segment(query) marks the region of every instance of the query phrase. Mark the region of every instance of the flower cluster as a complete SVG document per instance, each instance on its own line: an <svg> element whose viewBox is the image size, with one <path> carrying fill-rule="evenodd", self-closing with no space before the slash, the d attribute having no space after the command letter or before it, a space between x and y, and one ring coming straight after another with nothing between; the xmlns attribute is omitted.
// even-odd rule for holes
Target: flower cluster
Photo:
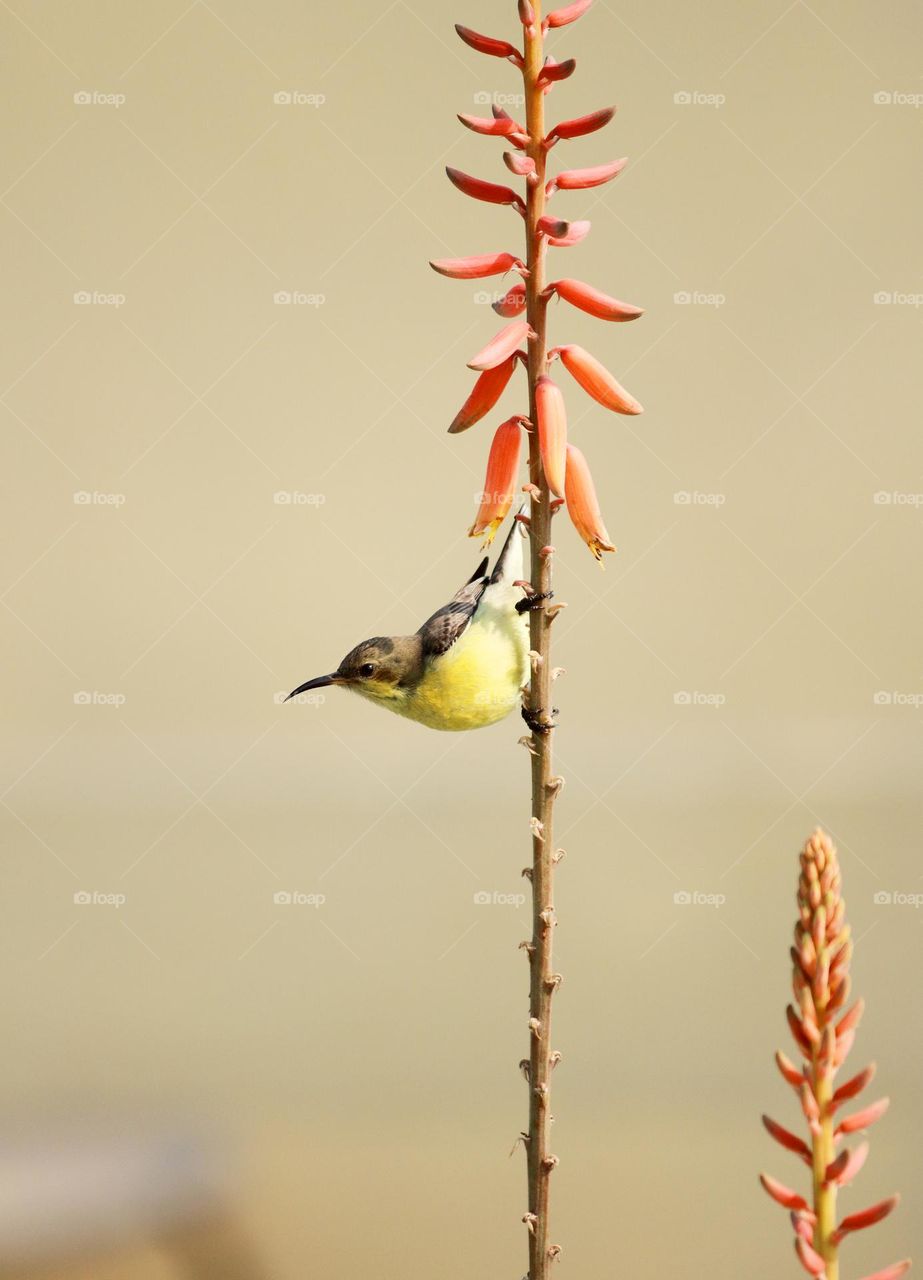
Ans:
<svg viewBox="0 0 923 1280"><path fill-rule="evenodd" d="M476 52L510 61L523 75L527 103L538 103L540 109L528 111L524 124L496 105L490 118L459 114L462 125L480 135L501 138L510 149L502 155L508 171L523 180L525 193L448 168L449 181L469 198L514 209L525 221L526 258L505 251L431 262L436 271L451 278L470 280L514 274L520 276L492 306L507 323L467 364L480 376L448 429L452 433L465 431L493 410L519 363L527 370L531 411L505 420L494 433L480 507L469 532L489 542L512 507L519 482L522 431L536 435L541 469L524 488L537 501L545 491L553 511L565 506L573 524L597 560L614 547L604 526L588 464L582 452L569 442L563 394L548 372L556 357L581 388L601 406L620 414L637 415L643 407L592 354L575 344L546 348L544 316L553 296L597 318L613 322L630 321L642 315L641 309L613 298L583 281L567 277L545 282L547 248L573 247L591 230L589 221L565 221L546 212L549 200L558 192L594 188L615 179L627 163L625 159L545 177L547 155L557 143L596 132L611 120L616 108L606 108L544 129L543 99L557 83L573 74L576 62L543 55L537 65L531 56L547 32L568 25L586 13L592 0L578 0L539 19L529 0L519 0L519 17L525 33L523 51L506 42L457 25L458 36Z"/></svg>
<svg viewBox="0 0 923 1280"><path fill-rule="evenodd" d="M780 1073L797 1095L811 1136L808 1143L765 1115L762 1122L775 1141L801 1159L812 1170L813 1192L811 1201L765 1173L759 1178L768 1195L790 1213L797 1256L804 1270L817 1280L838 1280L839 1246L850 1234L880 1222L898 1205L897 1195L836 1221L836 1191L851 1182L867 1159L868 1143L836 1151L843 1139L867 1128L886 1112L887 1097L844 1116L840 1110L866 1087L875 1073L874 1063L837 1086L836 1077L852 1048L864 1005L860 998L848 1008L852 944L841 891L841 877L835 845L823 831L817 830L801 852L797 900L798 911L792 955L794 1003L785 1010L789 1026L803 1064L799 1067L779 1051L775 1057ZM899 1280L912 1265L908 1259L880 1270L865 1280Z"/></svg>

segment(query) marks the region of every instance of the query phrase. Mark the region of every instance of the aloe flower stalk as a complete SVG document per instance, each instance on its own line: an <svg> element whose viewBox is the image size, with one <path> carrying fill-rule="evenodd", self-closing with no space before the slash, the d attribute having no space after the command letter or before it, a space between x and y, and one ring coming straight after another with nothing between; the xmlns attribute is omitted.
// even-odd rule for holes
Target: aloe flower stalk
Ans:
<svg viewBox="0 0 923 1280"><path fill-rule="evenodd" d="M775 1059L782 1076L798 1096L810 1136L807 1142L765 1115L762 1122L773 1139L812 1169L811 1201L769 1175L759 1175L767 1194L790 1213L795 1235L795 1252L803 1268L816 1280L839 1280L839 1246L850 1234L881 1222L899 1203L895 1195L845 1217L837 1224L837 1192L854 1178L866 1160L868 1143L836 1151L843 1137L866 1129L887 1111L887 1097L843 1117L840 1109L866 1087L876 1072L874 1063L837 1086L836 1077L851 1049L864 1006L861 998L846 1010L850 987L851 937L845 914L836 848L827 834L818 829L805 845L800 857L795 938L792 949L794 1002L785 1010L788 1024L803 1064L799 1067L779 1051ZM899 1280L911 1266L909 1258L867 1276L863 1280Z"/></svg>
<svg viewBox="0 0 923 1280"><path fill-rule="evenodd" d="M472 199L508 208L522 220L525 244L522 259L507 250L432 262L433 269L446 277L467 280L517 273L493 310L509 321L467 364L480 375L448 429L453 435L468 430L491 412L519 366L524 370L529 412L508 419L493 433L484 491L469 534L490 539L512 506L522 434L528 439L528 482L521 487L531 498L529 514L518 516L530 532L530 569L522 607L529 610L532 675L524 697L523 715L531 732L521 740L530 752L532 864L524 872L532 885L532 934L523 946L530 964L530 1056L521 1063L529 1088L529 1124L523 1135L527 1157L529 1280L547 1280L551 1264L561 1251L550 1236L550 1189L557 1158L550 1149L551 1073L560 1059L551 1042L552 999L561 980L553 965L553 934L557 923L552 878L562 852L554 848L553 809L562 780L553 774L553 735L551 625L562 604L552 604L552 518L561 507L567 510L578 534L598 561L615 550L604 525L586 458L569 441L564 395L549 375L550 361L558 355L580 389L605 408L627 414L641 413L641 406L595 358L572 344L549 351L547 340L548 307L555 297L606 321L631 321L642 315L640 308L619 301L591 285L567 277L548 284L547 253L578 245L590 232L590 223L549 212L549 201L614 180L625 166L625 159L548 176L547 161L552 148L605 127L616 112L612 106L546 127L545 99L557 84L574 74L575 60L548 55L545 46L547 32L570 26L589 9L593 0L578 0L543 16L541 0L517 0L522 46L458 25L457 34L474 52L507 61L521 73L524 87L525 122L494 105L491 118L459 115L462 126L483 137L501 140L503 165L521 184L523 192L449 167L446 174L460 193Z"/></svg>

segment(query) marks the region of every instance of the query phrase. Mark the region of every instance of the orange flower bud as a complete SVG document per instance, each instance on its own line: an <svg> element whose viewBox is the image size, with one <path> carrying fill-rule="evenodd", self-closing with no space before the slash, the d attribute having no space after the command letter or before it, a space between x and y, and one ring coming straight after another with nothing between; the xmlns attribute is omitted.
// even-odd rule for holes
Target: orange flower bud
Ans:
<svg viewBox="0 0 923 1280"><path fill-rule="evenodd" d="M520 343L533 335L531 328L526 320L517 320L501 329L489 343L468 362L468 367L478 371L490 369L506 360L518 348Z"/></svg>
<svg viewBox="0 0 923 1280"><path fill-rule="evenodd" d="M900 1196L894 1195L866 1209L849 1215L843 1219L840 1225L832 1234L831 1239L834 1244L838 1244L846 1235L853 1231L864 1229L881 1221L886 1217L898 1206Z"/></svg>
<svg viewBox="0 0 923 1280"><path fill-rule="evenodd" d="M576 68L576 59L568 59L560 63L550 55L546 60L539 78L539 84L547 87L553 83L561 81L572 75Z"/></svg>
<svg viewBox="0 0 923 1280"><path fill-rule="evenodd" d="M591 6L593 0L576 0L571 4L549 13L542 24L547 28L557 28L570 24L583 16Z"/></svg>
<svg viewBox="0 0 923 1280"><path fill-rule="evenodd" d="M824 1176L827 1181L834 1182L840 1186L848 1184L858 1173L865 1163L869 1150L869 1144L865 1142L851 1152L845 1149L832 1161L827 1165Z"/></svg>
<svg viewBox="0 0 923 1280"><path fill-rule="evenodd" d="M598 360L581 347L571 344L557 349L561 362L585 391L601 405L616 412L633 415L643 412L643 406L626 391Z"/></svg>
<svg viewBox="0 0 923 1280"><path fill-rule="evenodd" d="M783 1207L792 1210L807 1210L809 1206L803 1197L793 1190L766 1174L761 1173L758 1178L767 1194Z"/></svg>
<svg viewBox="0 0 923 1280"><path fill-rule="evenodd" d="M510 379L514 369L517 357L513 354L501 363L483 372L477 379L471 392L448 429L449 433L456 434L468 429L487 414L498 401Z"/></svg>
<svg viewBox="0 0 923 1280"><path fill-rule="evenodd" d="M598 318L613 321L626 321L636 319L643 313L643 309L619 301L580 281L572 279L563 279L549 284L548 289L580 309Z"/></svg>
<svg viewBox="0 0 923 1280"><path fill-rule="evenodd" d="M911 1260L907 1259L891 1265L863 1278L863 1280L900 1280L911 1267Z"/></svg>
<svg viewBox="0 0 923 1280"><path fill-rule="evenodd" d="M560 498L565 496L567 429L565 404L560 389L549 377L543 375L537 381L535 393L538 439L543 469L548 486L554 495Z"/></svg>
<svg viewBox="0 0 923 1280"><path fill-rule="evenodd" d="M823 1258L818 1254L810 1243L799 1234L795 1241L795 1251L804 1269L811 1275L815 1277L821 1277L826 1269L826 1264Z"/></svg>
<svg viewBox="0 0 923 1280"><path fill-rule="evenodd" d="M582 451L568 443L566 451L566 469L565 496L568 513L574 526L597 560L601 561L603 551L615 551L602 520L594 486L588 465Z"/></svg>
<svg viewBox="0 0 923 1280"><path fill-rule="evenodd" d="M605 126L615 115L616 107L602 109L579 118L561 122L553 127L548 136L549 141L560 139L567 140L591 133Z"/></svg>
<svg viewBox="0 0 923 1280"><path fill-rule="evenodd" d="M557 190L572 190L596 187L612 180L621 172L627 163L627 156L610 163L588 168L561 172L546 185L546 194L550 196Z"/></svg>
<svg viewBox="0 0 923 1280"><path fill-rule="evenodd" d="M587 220L576 220L566 224L567 229L564 235L557 236L549 235L548 244L558 247L570 247L582 241L588 234L591 228L591 223Z"/></svg>
<svg viewBox="0 0 923 1280"><path fill-rule="evenodd" d="M523 265L520 259L507 252L493 253L455 259L431 260L430 265L438 273L453 279L475 279L504 274L512 269Z"/></svg>
<svg viewBox="0 0 923 1280"><path fill-rule="evenodd" d="M516 493L521 441L521 417L515 415L499 426L493 438L488 458L485 487L480 497L480 504L476 518L468 532L471 537L486 534L486 544L491 542L499 526L510 510Z"/></svg>
<svg viewBox="0 0 923 1280"><path fill-rule="evenodd" d="M474 132L484 136L508 136L518 130L514 120L507 118L481 118L458 112L457 117L464 126Z"/></svg>
<svg viewBox="0 0 923 1280"><path fill-rule="evenodd" d="M470 47L484 54L508 59L520 67L522 63L521 56L514 46L500 39L489 37L456 23L455 29L460 38Z"/></svg>
<svg viewBox="0 0 923 1280"><path fill-rule="evenodd" d="M485 202L503 205L511 205L524 212L525 206L520 196L511 189L474 177L454 168L446 166L446 173L452 183L464 194Z"/></svg>
<svg viewBox="0 0 923 1280"><path fill-rule="evenodd" d="M866 1129L884 1115L889 1105L889 1098L885 1097L857 1112L845 1117L838 1125L835 1131L835 1135L845 1135Z"/></svg>
<svg viewBox="0 0 923 1280"><path fill-rule="evenodd" d="M503 297L492 304L492 309L497 314L505 318L519 316L526 308L526 288L524 283L520 282L511 286Z"/></svg>

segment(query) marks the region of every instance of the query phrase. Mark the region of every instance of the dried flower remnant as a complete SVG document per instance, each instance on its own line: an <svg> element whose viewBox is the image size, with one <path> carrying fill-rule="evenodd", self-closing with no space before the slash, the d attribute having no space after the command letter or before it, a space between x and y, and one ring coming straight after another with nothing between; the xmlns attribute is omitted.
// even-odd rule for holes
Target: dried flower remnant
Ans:
<svg viewBox="0 0 923 1280"><path fill-rule="evenodd" d="M867 1086L876 1071L874 1063L836 1087L836 1076L851 1049L864 1006L860 998L844 1013L849 994L852 945L841 890L841 878L836 849L828 835L818 829L805 845L800 857L795 938L792 949L794 1002L786 1009L787 1022L804 1064L799 1068L780 1052L775 1056L781 1075L797 1094L810 1135L807 1143L765 1115L762 1120L768 1132L782 1147L798 1156L812 1171L811 1201L767 1174L759 1175L768 1196L790 1212L795 1234L795 1252L804 1270L819 1280L839 1280L839 1246L850 1234L879 1223L898 1206L895 1195L836 1221L838 1189L850 1183L866 1161L868 1143L836 1153L836 1146L845 1136L868 1128L887 1111L887 1097L835 1122L838 1110ZM863 1280L899 1280L911 1266L909 1258L877 1272Z"/></svg>

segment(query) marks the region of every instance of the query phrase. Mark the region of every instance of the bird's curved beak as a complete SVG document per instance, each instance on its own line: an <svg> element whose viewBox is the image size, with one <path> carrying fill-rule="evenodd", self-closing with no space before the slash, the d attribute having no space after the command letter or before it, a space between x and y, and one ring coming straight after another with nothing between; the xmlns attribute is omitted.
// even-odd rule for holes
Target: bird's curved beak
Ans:
<svg viewBox="0 0 923 1280"><path fill-rule="evenodd" d="M286 701L308 691L333 685L341 682L341 677L336 673L332 673L325 675L316 677L304 683L295 689L286 697Z"/></svg>

